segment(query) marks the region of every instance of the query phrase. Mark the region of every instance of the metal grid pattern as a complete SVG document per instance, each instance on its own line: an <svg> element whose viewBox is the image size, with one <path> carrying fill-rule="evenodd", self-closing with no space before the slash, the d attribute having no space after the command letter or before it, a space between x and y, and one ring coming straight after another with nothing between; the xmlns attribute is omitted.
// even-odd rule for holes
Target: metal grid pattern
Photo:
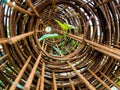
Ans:
<svg viewBox="0 0 120 90"><path fill-rule="evenodd" d="M0 0L0 90L4 89L7 90L90 90L110 90L113 86L120 90L120 84L119 86L120 78L120 0L8 0ZM55 20L74 26L76 28L68 29L66 33L62 29ZM42 36L49 34L53 34L55 33L61 35L61 38L50 38L39 40ZM51 29L49 32L45 32L48 27Z"/></svg>

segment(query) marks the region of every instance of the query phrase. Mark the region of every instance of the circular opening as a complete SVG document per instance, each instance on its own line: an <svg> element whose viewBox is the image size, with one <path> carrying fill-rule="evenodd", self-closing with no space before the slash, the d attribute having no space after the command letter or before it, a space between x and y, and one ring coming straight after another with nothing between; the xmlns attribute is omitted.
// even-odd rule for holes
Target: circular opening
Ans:
<svg viewBox="0 0 120 90"><path fill-rule="evenodd" d="M52 28L49 26L48 25L45 29L45 30L47 33L51 32Z"/></svg>

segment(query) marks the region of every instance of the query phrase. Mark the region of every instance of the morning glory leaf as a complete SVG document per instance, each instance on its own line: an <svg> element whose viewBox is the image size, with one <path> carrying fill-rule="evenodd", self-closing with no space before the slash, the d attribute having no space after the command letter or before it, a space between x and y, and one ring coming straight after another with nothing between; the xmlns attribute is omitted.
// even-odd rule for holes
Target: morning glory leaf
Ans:
<svg viewBox="0 0 120 90"><path fill-rule="evenodd" d="M74 26L68 24L64 22L65 23L60 22L59 20L55 20L62 29L64 32L63 31L64 35L64 39L66 40L66 35L68 30L73 29L74 29Z"/></svg>
<svg viewBox="0 0 120 90"><path fill-rule="evenodd" d="M65 23L60 22L59 20L55 20L62 29L62 30L67 31L70 29L77 29L72 25L70 25L64 22Z"/></svg>
<svg viewBox="0 0 120 90"><path fill-rule="evenodd" d="M62 36L58 34L54 33L55 34L46 34L40 37L39 40L41 41L45 39L56 38L62 38Z"/></svg>
<svg viewBox="0 0 120 90"><path fill-rule="evenodd" d="M64 24L57 20L55 20L62 29L62 30L66 30L66 26Z"/></svg>
<svg viewBox="0 0 120 90"><path fill-rule="evenodd" d="M69 29L75 29L77 28L72 25L69 25L68 23Z"/></svg>

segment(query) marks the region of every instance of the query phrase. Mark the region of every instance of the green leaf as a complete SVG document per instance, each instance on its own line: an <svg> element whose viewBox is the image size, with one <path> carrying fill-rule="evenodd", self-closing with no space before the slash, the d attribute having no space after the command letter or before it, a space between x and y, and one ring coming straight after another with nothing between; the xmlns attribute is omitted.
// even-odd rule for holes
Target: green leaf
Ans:
<svg viewBox="0 0 120 90"><path fill-rule="evenodd" d="M73 47L76 43L76 41L72 40L72 45Z"/></svg>
<svg viewBox="0 0 120 90"><path fill-rule="evenodd" d="M61 51L57 48L55 46L52 47L59 55Z"/></svg>
<svg viewBox="0 0 120 90"><path fill-rule="evenodd" d="M115 81L120 87L120 80L118 79L116 79Z"/></svg>
<svg viewBox="0 0 120 90"><path fill-rule="evenodd" d="M58 38L62 38L62 36L55 33L56 34L46 34L40 37L39 40L41 41L45 39Z"/></svg>
<svg viewBox="0 0 120 90"><path fill-rule="evenodd" d="M60 22L59 20L55 20L62 29L64 32L63 31L65 41L66 39L67 31L71 29L77 29L72 25L70 25L64 22L65 23Z"/></svg>
<svg viewBox="0 0 120 90"><path fill-rule="evenodd" d="M62 29L62 30L67 31L70 29L77 29L72 25L70 25L64 22L65 23L60 22L59 20L55 20Z"/></svg>
<svg viewBox="0 0 120 90"><path fill-rule="evenodd" d="M63 30L67 30L66 26L64 24L57 20L55 20L62 29Z"/></svg>
<svg viewBox="0 0 120 90"><path fill-rule="evenodd" d="M117 81L117 83L120 87L120 81Z"/></svg>

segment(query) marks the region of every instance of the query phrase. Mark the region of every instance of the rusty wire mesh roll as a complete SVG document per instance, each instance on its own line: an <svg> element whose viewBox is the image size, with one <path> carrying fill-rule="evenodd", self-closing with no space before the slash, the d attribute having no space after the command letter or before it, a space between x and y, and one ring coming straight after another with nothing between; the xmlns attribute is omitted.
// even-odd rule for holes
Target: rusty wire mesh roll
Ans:
<svg viewBox="0 0 120 90"><path fill-rule="evenodd" d="M9 0L11 1L4 0L0 0L0 62L0 89L13 90L22 90L20 89L29 90L75 90L96 90L110 90L113 86L120 90L120 0L58 0ZM75 27L70 29L65 33L64 31L56 21L63 22ZM41 41L40 38L45 35L54 35L59 34L62 38L45 38Z"/></svg>

